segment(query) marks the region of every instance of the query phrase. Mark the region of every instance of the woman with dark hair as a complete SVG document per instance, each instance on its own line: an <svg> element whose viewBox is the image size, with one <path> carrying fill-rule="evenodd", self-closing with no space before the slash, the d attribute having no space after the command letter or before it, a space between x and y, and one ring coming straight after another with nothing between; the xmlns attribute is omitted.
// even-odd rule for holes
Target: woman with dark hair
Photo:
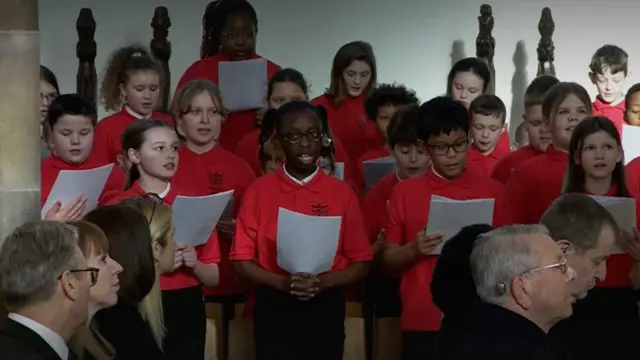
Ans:
<svg viewBox="0 0 640 360"><path fill-rule="evenodd" d="M433 301L444 314L439 334L438 347L438 359L444 360L449 359L449 355L456 344L456 340L464 328L473 304L477 298L476 289L471 272L469 258L476 240L481 235L494 229L491 225L483 224L476 224L462 228L458 233L445 243L437 262L431 285L431 290Z"/></svg>

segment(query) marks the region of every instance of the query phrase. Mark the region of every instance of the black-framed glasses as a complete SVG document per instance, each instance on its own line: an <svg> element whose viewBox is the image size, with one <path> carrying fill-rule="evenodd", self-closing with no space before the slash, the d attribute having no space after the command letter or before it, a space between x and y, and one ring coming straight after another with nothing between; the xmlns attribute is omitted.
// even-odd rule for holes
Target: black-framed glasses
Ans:
<svg viewBox="0 0 640 360"><path fill-rule="evenodd" d="M468 148L469 142L468 140L461 140L463 141L458 141L452 144L439 144L433 145L427 144L427 147L432 149L435 155L439 156L443 156L448 154L449 150L452 149L457 153L466 152Z"/></svg>
<svg viewBox="0 0 640 360"><path fill-rule="evenodd" d="M295 131L287 133L283 136L284 140L291 144L298 144L302 142L303 138L306 138L309 143L317 143L321 141L324 135L324 133L320 131L315 130L311 130L305 133Z"/></svg>
<svg viewBox="0 0 640 360"><path fill-rule="evenodd" d="M88 272L90 275L90 285L91 287L95 285L97 283L100 269L92 267L87 267L89 268L79 269L70 269L65 271L65 272L74 273ZM60 280L64 274L64 272L58 278L58 280Z"/></svg>

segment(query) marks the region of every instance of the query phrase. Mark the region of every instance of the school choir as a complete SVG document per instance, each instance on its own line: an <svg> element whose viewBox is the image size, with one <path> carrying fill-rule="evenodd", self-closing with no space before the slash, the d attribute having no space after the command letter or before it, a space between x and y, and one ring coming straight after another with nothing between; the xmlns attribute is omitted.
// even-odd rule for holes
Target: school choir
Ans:
<svg viewBox="0 0 640 360"><path fill-rule="evenodd" d="M97 122L96 105L75 95L61 95L54 75L41 67L41 119L44 147L52 151L41 163L43 206L61 170L86 170L114 164L96 208L73 225L79 227L86 259L100 255L120 284L116 299L109 298L93 309L89 327L76 337L85 359L204 359L206 328L205 302L224 304L223 342L227 342L228 321L237 304L244 304L245 316L252 319L257 359L342 359L344 353L346 301L363 302L370 318L400 317L401 355L405 360L433 358L437 355L443 307L432 299L431 284L438 256L433 252L445 239L443 234L426 234L432 196L455 200L494 199L493 225L536 224L552 202L563 193L576 192L599 196L637 198L640 159L625 166L621 140L622 124L640 125L640 85L633 86L625 96L621 90L628 71L626 52L609 44L594 53L589 74L599 93L594 102L582 86L550 76L539 76L529 84L524 97L523 129L527 138L512 151L506 126L508 113L500 97L485 93L492 76L484 63L473 57L456 62L447 78L447 94L420 104L413 91L397 84L378 84L376 60L371 45L360 40L343 45L334 56L328 90L311 100L303 74L267 61L267 108L229 113L219 87L218 63L262 58L255 51L258 17L249 2L222 0L207 9L208 37L219 51L193 63L179 79L169 115L155 111L160 97L160 67L144 48L125 47L112 53L100 91L101 105L115 113ZM600 336L601 347L618 346L618 322L631 334L640 331L632 274L640 256L631 252L606 257L608 272L574 314L592 319L587 340ZM289 274L277 264L279 208L307 215L341 217L338 245L331 269L321 274ZM233 190L231 215L221 218L205 244L193 247L174 244L170 209L177 196L205 196ZM397 171L385 174L372 188L365 187L365 162L392 157ZM56 205L48 219L78 220L87 201L82 193L72 203ZM133 225L141 212L151 235L136 232ZM337 164L344 172L338 179Z"/></svg>

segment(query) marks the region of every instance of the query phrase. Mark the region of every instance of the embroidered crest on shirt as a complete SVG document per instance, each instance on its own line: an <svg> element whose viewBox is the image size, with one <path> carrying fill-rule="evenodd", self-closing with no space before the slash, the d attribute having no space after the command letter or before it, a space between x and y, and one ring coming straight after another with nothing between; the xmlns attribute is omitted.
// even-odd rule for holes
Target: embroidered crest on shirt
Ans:
<svg viewBox="0 0 640 360"><path fill-rule="evenodd" d="M312 215L317 216L327 216L328 214L327 204L323 203L314 203L312 204L311 205L311 209Z"/></svg>
<svg viewBox="0 0 640 360"><path fill-rule="evenodd" d="M223 175L221 173L215 172L213 173L209 173L209 189L211 193L215 193L222 192L222 185L224 181Z"/></svg>

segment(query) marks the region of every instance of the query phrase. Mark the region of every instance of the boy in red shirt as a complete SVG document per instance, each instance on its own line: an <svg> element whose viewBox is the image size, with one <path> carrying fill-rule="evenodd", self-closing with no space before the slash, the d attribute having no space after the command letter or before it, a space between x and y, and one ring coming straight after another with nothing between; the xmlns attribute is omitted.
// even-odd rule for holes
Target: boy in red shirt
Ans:
<svg viewBox="0 0 640 360"><path fill-rule="evenodd" d="M593 115L601 115L610 118L620 133L622 130L622 126L624 122L625 104L625 99L623 89L626 78L628 74L628 55L624 50L617 46L613 45L604 45L595 52L591 59L589 77L591 81L597 88L598 94L593 104Z"/></svg>
<svg viewBox="0 0 640 360"><path fill-rule="evenodd" d="M371 149L364 153L358 160L356 171L356 178L361 189L364 189L363 174L363 162L376 159L391 156L390 151L386 145L387 141L387 128L397 107L408 105L418 105L419 101L414 91L407 89L404 85L388 84L381 84L375 88L371 94L366 99L364 105L367 116L369 120L374 122L383 140L379 147Z"/></svg>
<svg viewBox="0 0 640 360"><path fill-rule="evenodd" d="M511 223L511 211L504 187L496 181L466 169L469 123L467 111L461 103L446 97L436 97L418 108L417 117L421 120L417 126L417 136L425 145L433 166L423 176L405 180L396 185L391 196L387 229L387 247L382 256L383 263L390 273L402 273L400 296L402 304L401 327L403 333L402 358L407 360L433 358L436 354L436 347L442 314L432 301L430 290L431 281L437 258L432 252L444 239L441 234L426 234L431 196L438 196L456 200L481 199L494 199L493 225L497 227Z"/></svg>
<svg viewBox="0 0 640 360"><path fill-rule="evenodd" d="M497 146L500 138L505 131L506 108L502 100L494 95L481 95L472 101L469 108L469 114L471 121L470 137L472 141L467 160L467 168L481 175L489 176L498 161L508 153L509 149L503 149Z"/></svg>
<svg viewBox="0 0 640 360"><path fill-rule="evenodd" d="M542 110L542 105L543 99L548 90L560 82L556 77L549 75L543 75L536 78L530 83L525 92L524 101L524 106L523 123L528 136L529 144L518 149L506 155L497 163L492 172L491 177L505 185L512 171L519 165L530 159L543 153L551 141L551 136L544 120Z"/></svg>

